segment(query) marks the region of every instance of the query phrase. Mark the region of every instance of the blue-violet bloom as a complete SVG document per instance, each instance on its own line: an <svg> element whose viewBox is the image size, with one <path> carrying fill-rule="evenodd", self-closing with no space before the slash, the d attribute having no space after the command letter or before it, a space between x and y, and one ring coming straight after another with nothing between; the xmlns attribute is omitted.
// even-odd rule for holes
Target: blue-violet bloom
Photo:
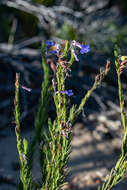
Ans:
<svg viewBox="0 0 127 190"><path fill-rule="evenodd" d="M56 44L52 46L50 51L47 52L49 53L57 55L56 54L58 55L60 52L60 45L58 44ZM49 45L48 48L50 47Z"/></svg>
<svg viewBox="0 0 127 190"><path fill-rule="evenodd" d="M90 50L90 46L88 45L81 45L81 49L80 52L81 54L88 53Z"/></svg>
<svg viewBox="0 0 127 190"><path fill-rule="evenodd" d="M51 41L46 41L46 45L49 47L51 47L55 45L55 42Z"/></svg>
<svg viewBox="0 0 127 190"><path fill-rule="evenodd" d="M53 50L49 51L48 52L48 53L55 54L57 54L57 51Z"/></svg>
<svg viewBox="0 0 127 190"><path fill-rule="evenodd" d="M72 92L72 90L68 90L64 91L57 91L57 93L62 93L68 95L66 96L71 96L75 93Z"/></svg>
<svg viewBox="0 0 127 190"><path fill-rule="evenodd" d="M88 53L90 50L90 46L88 45L81 45L78 41L77 43L74 39L72 42L72 45L80 48L81 49L80 52L81 54Z"/></svg>

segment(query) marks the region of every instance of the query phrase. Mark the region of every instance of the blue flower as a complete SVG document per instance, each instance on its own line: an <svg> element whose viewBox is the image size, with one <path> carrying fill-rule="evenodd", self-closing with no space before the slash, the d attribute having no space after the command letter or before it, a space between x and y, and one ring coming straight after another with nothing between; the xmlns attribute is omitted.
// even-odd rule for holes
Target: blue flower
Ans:
<svg viewBox="0 0 127 190"><path fill-rule="evenodd" d="M68 96L72 96L73 94L72 90L67 90L69 91L65 91L65 94Z"/></svg>
<svg viewBox="0 0 127 190"><path fill-rule="evenodd" d="M48 53L55 54L57 54L57 51L53 50L49 51L48 52Z"/></svg>
<svg viewBox="0 0 127 190"><path fill-rule="evenodd" d="M66 96L71 96L75 93L72 92L72 90L68 90L64 91L57 91L57 93L62 93L68 95Z"/></svg>
<svg viewBox="0 0 127 190"><path fill-rule="evenodd" d="M55 45L55 42L51 41L46 41L46 45L49 47L51 47Z"/></svg>
<svg viewBox="0 0 127 190"><path fill-rule="evenodd" d="M90 46L88 45L81 45L81 49L80 52L81 54L88 53L90 50Z"/></svg>
<svg viewBox="0 0 127 190"><path fill-rule="evenodd" d="M90 50L90 46L88 45L81 45L80 43L75 41L74 39L72 42L72 46L76 46L76 47L80 48L80 52L81 54L88 53Z"/></svg>

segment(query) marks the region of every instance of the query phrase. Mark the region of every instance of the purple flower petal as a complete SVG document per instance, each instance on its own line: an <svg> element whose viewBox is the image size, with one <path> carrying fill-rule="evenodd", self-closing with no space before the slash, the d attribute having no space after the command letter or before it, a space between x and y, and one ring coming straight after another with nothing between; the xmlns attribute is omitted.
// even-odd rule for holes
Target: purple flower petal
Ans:
<svg viewBox="0 0 127 190"><path fill-rule="evenodd" d="M55 42L51 41L46 41L46 45L49 47L51 47L55 45Z"/></svg>
<svg viewBox="0 0 127 190"><path fill-rule="evenodd" d="M55 54L57 54L57 51L51 50L53 51L48 51L48 53Z"/></svg>
<svg viewBox="0 0 127 190"><path fill-rule="evenodd" d="M69 95L67 96L72 96L73 94L72 90L67 90L69 91L65 91L65 94Z"/></svg>
<svg viewBox="0 0 127 190"><path fill-rule="evenodd" d="M71 96L75 93L72 92L72 90L68 90L64 91L57 91L57 93L62 93L68 95L66 96Z"/></svg>
<svg viewBox="0 0 127 190"><path fill-rule="evenodd" d="M82 45L82 47L80 51L81 54L88 53L90 50L90 46L88 45Z"/></svg>

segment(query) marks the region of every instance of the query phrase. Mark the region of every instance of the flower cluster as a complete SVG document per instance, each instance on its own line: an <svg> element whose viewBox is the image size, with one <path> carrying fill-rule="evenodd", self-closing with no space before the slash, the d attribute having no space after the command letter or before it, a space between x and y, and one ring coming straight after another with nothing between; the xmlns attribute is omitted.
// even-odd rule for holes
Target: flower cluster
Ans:
<svg viewBox="0 0 127 190"><path fill-rule="evenodd" d="M89 45L87 44L88 45L83 45L78 42L77 43L74 39L71 44L71 49L73 53L76 60L77 62L78 60L78 59L74 51L75 46L76 47L80 48L80 54L85 54L89 52L91 51L89 50L91 50ZM47 52L54 54L58 54L60 51L60 45L55 43L54 41L46 41L47 50L48 49L52 48L53 49Z"/></svg>
<svg viewBox="0 0 127 190"><path fill-rule="evenodd" d="M60 64L64 69L63 72L65 71L67 76L68 71L70 71L70 69L69 69L67 61L63 59L62 48L62 46L60 44L56 43L53 41L46 41L46 47L47 53L56 55L58 57L57 61L59 65ZM76 53L79 48L80 50L80 54L85 54L89 52L90 50L90 46L88 45L84 45L74 40L73 40L70 45L70 49L69 47L68 52L72 51L71 52L74 57L76 61L80 61L79 60ZM66 94L66 95L70 97L70 96L74 95L73 94L72 90L67 90L63 91L57 91L56 93ZM56 73L57 64L52 62L51 62L50 66L53 71L54 71L53 65L55 68L55 72L53 73Z"/></svg>

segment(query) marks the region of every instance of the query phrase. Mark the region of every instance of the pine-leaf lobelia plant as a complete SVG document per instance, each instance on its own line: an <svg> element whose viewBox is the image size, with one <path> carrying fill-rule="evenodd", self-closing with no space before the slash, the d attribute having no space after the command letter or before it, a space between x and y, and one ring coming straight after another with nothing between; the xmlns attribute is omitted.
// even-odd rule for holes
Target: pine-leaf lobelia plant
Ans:
<svg viewBox="0 0 127 190"><path fill-rule="evenodd" d="M20 135L20 118L19 95L19 74L16 75L15 92L15 110L16 128L15 128L17 139L17 147L19 155L20 161L20 179L19 190L57 190L61 189L64 183L64 180L68 172L67 167L67 163L69 158L71 146L72 136L72 126L74 122L81 112L86 102L89 98L94 90L99 86L107 73L108 73L110 65L110 61L107 61L105 70L100 72L96 77L93 85L89 91L85 94L79 105L74 105L70 107L69 102L70 97L73 96L73 92L71 89L67 90L65 85L65 81L69 78L71 70L72 65L75 60L78 61L78 54L84 54L90 51L90 45L83 45L73 40L70 44L67 40L62 44L58 44L52 41L48 41L42 44L42 65L44 73L44 79L42 84L42 88L41 97L38 110L35 119L35 127L34 136L30 143L25 140L22 141ZM38 149L40 156L40 166L42 175L40 184L33 183L32 172L32 168L34 153L38 147ZM53 95L54 102L56 110L56 118L53 122L48 116L48 106L51 95ZM50 77L49 69L53 70L52 84L50 81ZM36 146L37 143L40 146Z"/></svg>
<svg viewBox="0 0 127 190"><path fill-rule="evenodd" d="M110 174L105 181L102 186L99 187L98 190L110 190L116 185L124 179L126 170L127 168L127 121L125 111L124 102L124 98L122 88L121 79L121 75L127 63L127 57L125 56L118 56L118 48L116 44L114 51L115 61L115 65L117 74L118 86L119 99L121 111L121 120L123 127L123 138L121 148L121 154L114 168L112 168Z"/></svg>
<svg viewBox="0 0 127 190"><path fill-rule="evenodd" d="M14 102L15 108L15 116L16 124L15 131L17 139L17 148L19 156L20 164L20 179L19 190L31 190L32 188L32 174L29 168L27 161L28 147L28 143L26 139L23 140L23 145L22 143L20 135L20 115L19 98L19 74L16 74L15 91L15 98Z"/></svg>

